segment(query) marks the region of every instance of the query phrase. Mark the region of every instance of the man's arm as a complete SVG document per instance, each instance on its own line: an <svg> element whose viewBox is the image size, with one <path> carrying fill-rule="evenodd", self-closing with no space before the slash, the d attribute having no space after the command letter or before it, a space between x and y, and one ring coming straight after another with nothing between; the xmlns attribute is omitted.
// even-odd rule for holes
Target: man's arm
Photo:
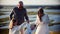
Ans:
<svg viewBox="0 0 60 34"><path fill-rule="evenodd" d="M12 18L13 13L14 14L13 10L10 15L10 21Z"/></svg>
<svg viewBox="0 0 60 34"><path fill-rule="evenodd" d="M28 19L26 8L25 11L25 18L29 24L29 17Z"/></svg>

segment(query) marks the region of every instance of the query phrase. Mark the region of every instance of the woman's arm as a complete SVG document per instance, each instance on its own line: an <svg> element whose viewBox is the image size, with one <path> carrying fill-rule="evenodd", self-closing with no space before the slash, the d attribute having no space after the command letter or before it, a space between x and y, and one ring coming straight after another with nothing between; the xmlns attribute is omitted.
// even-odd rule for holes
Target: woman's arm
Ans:
<svg viewBox="0 0 60 34"><path fill-rule="evenodd" d="M38 22L40 22L38 16L39 15L37 15L35 23L37 27L40 23Z"/></svg>

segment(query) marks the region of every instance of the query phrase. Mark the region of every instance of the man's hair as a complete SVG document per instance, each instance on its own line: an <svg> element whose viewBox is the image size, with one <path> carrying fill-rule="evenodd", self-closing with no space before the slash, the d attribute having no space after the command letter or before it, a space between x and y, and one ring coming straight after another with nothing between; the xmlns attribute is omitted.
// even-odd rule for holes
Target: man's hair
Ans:
<svg viewBox="0 0 60 34"><path fill-rule="evenodd" d="M23 1L20 1L18 2L23 4Z"/></svg>

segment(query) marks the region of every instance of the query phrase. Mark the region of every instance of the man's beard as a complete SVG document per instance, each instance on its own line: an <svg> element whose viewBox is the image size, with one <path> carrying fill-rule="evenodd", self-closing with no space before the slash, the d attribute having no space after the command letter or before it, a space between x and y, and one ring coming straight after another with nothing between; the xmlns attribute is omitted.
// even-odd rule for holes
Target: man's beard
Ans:
<svg viewBox="0 0 60 34"><path fill-rule="evenodd" d="M21 8L23 8L23 6L18 7Z"/></svg>

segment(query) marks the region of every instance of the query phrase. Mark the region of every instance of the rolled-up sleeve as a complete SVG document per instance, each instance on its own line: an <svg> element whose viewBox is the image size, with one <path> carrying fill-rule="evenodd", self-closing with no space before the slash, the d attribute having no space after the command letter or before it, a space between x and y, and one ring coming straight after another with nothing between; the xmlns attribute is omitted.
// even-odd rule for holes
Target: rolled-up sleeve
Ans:
<svg viewBox="0 0 60 34"><path fill-rule="evenodd" d="M12 18L13 13L14 14L13 10L10 15L10 21Z"/></svg>

